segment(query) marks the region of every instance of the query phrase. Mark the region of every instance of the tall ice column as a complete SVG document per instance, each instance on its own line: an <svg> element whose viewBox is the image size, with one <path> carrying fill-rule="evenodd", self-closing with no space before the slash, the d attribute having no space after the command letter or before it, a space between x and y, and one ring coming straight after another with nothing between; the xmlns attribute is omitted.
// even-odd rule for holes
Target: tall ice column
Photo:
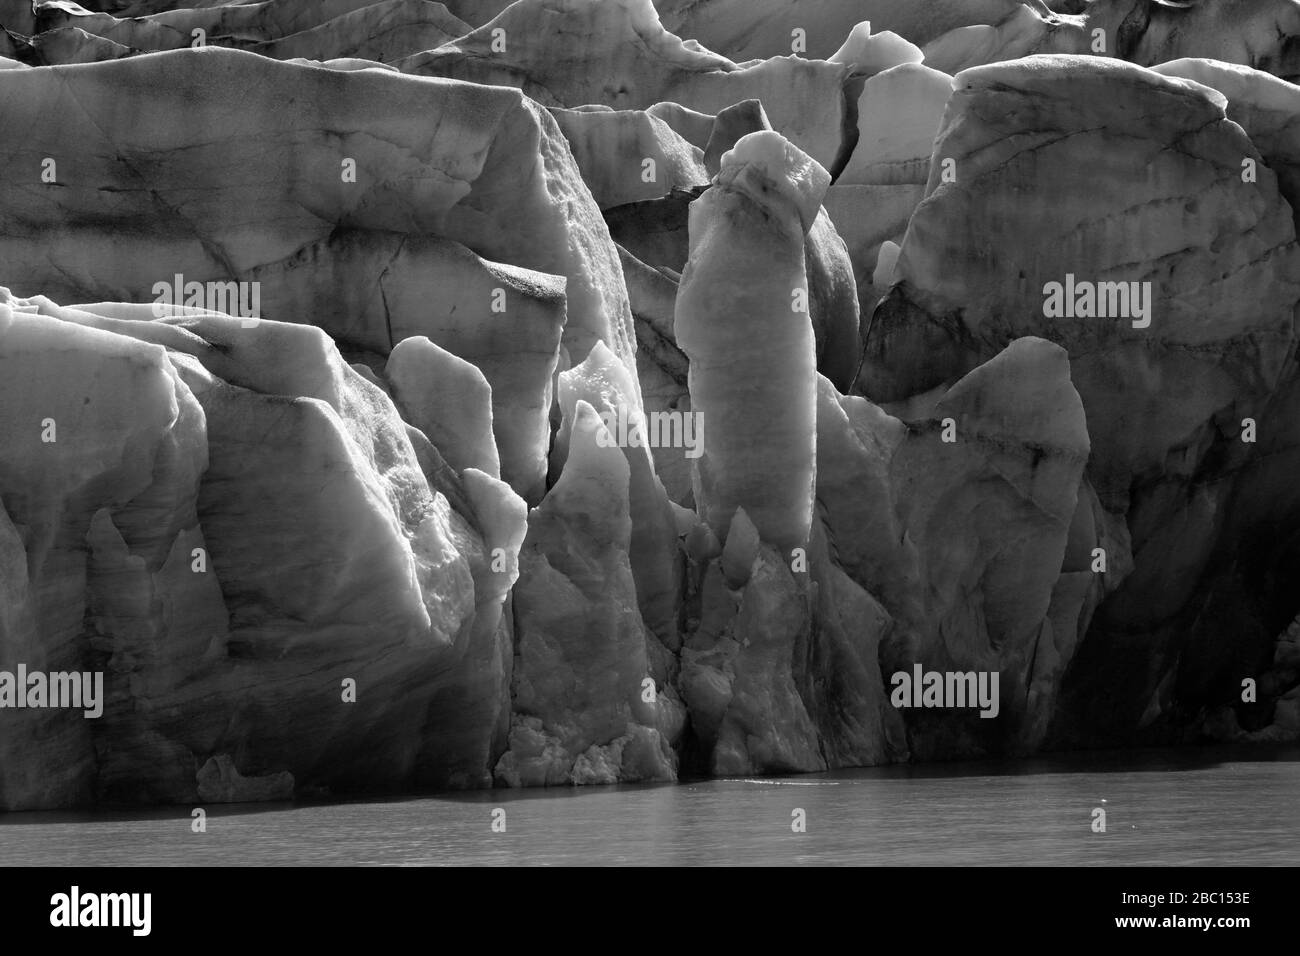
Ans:
<svg viewBox="0 0 1300 956"><path fill-rule="evenodd" d="M693 410L703 416L703 455L696 461L695 494L698 510L719 538L725 538L737 507L743 507L763 539L784 552L807 545L813 511L816 439L816 369L814 335L809 313L803 244L831 180L826 170L778 133L768 130L744 135L723 158L712 188L690 206L690 250L675 307L676 341L690 360L688 383Z"/></svg>

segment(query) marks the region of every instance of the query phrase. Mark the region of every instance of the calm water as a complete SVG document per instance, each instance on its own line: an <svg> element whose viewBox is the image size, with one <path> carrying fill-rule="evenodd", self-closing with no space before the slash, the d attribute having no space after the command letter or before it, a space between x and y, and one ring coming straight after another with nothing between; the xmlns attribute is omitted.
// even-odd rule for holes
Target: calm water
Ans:
<svg viewBox="0 0 1300 956"><path fill-rule="evenodd" d="M191 833L189 807L140 812L0 814L0 863L100 865L435 864L869 864L1300 864L1300 818L1294 807L1300 787L1300 749L1267 752L1182 750L999 763L897 767L788 778L727 779L671 785L458 794L416 799L325 804L208 806L207 833ZM1090 830L1093 807L1107 810L1107 833ZM793 809L806 810L807 833L791 832ZM492 833L493 809L505 810L506 833Z"/></svg>

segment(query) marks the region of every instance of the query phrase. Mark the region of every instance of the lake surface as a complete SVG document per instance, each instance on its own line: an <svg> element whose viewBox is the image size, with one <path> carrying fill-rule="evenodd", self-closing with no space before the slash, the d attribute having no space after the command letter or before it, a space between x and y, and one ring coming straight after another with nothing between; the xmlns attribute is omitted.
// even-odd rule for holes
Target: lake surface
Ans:
<svg viewBox="0 0 1300 956"><path fill-rule="evenodd" d="M87 865L439 865L632 864L636 865L791 864L917 865L1028 864L1073 865L1123 864L1300 865L1300 749L1256 750L1184 749L999 762L892 767L783 778L722 779L662 785L464 793L407 799L317 804L208 805L206 833L192 833L189 806L146 811L0 814L0 864ZM1092 833L1093 808L1105 808L1107 833ZM792 833L792 811L805 810L807 832ZM494 809L504 810L505 832L493 832Z"/></svg>

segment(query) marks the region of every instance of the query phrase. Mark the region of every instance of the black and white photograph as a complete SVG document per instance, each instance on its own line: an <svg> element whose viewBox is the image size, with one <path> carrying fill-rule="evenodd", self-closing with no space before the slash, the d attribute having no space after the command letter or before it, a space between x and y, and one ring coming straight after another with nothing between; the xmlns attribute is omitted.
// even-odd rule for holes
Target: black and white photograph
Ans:
<svg viewBox="0 0 1300 956"><path fill-rule="evenodd" d="M1169 928L1238 947L1267 922L1247 880L1300 861L1300 0L0 0L0 866L51 884L18 917L37 929L105 929L128 944L171 910L157 894L226 868L273 887L272 867L539 868L885 867L969 887L972 867L1054 871L1111 874L1086 911L1111 939L1170 940Z"/></svg>

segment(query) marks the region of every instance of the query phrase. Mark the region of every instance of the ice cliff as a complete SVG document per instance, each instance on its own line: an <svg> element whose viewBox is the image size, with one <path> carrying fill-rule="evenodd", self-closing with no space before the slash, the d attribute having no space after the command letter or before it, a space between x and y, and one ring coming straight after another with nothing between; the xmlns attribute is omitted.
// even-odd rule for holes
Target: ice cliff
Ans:
<svg viewBox="0 0 1300 956"><path fill-rule="evenodd" d="M768 2L649 0L269 0L255 4L45 0L0 8L0 809L275 799L302 794L673 780L684 774L778 773L1099 746L1300 739L1300 548L1297 200L1300 196L1300 2L1170 6L1141 0ZM997 711L897 706L893 676L925 671L999 674ZM103 713L13 703L2 680L26 672L103 674Z"/></svg>

